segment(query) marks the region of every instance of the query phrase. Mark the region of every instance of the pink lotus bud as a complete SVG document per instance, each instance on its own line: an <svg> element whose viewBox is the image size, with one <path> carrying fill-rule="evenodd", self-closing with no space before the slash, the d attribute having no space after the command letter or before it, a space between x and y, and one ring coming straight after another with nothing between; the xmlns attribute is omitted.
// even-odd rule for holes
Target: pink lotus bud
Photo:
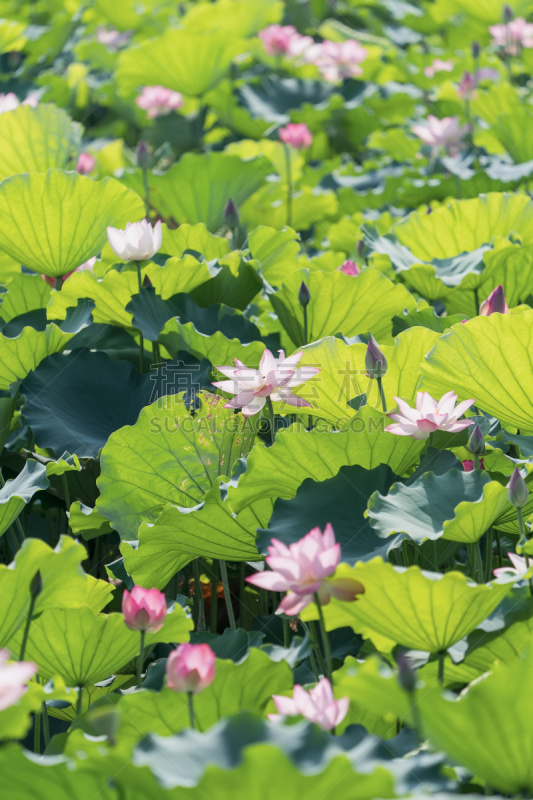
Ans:
<svg viewBox="0 0 533 800"><path fill-rule="evenodd" d="M304 149L311 146L313 139L312 134L305 123L297 123L299 124L290 123L284 128L280 128L279 133L280 140L286 144L296 149Z"/></svg>
<svg viewBox="0 0 533 800"><path fill-rule="evenodd" d="M509 309L507 305L503 289L500 284L489 296L488 298L481 303L479 313L482 316L488 316L494 313L498 313L505 314L509 313Z"/></svg>
<svg viewBox="0 0 533 800"><path fill-rule="evenodd" d="M122 599L122 609L125 624L129 629L149 633L155 633L162 627L167 613L166 600L164 594L155 588L149 590L135 585L131 591L125 590Z"/></svg>
<svg viewBox="0 0 533 800"><path fill-rule="evenodd" d="M76 171L80 174L85 175L89 175L94 169L96 162L96 160L93 156L86 152L80 153L76 167Z"/></svg>
<svg viewBox="0 0 533 800"><path fill-rule="evenodd" d="M388 366L387 359L372 336L370 336L365 356L365 365L367 377L372 378L376 378L384 376L386 374Z"/></svg>
<svg viewBox="0 0 533 800"><path fill-rule="evenodd" d="M340 271L347 275L352 276L357 276L361 271L359 266L354 262L350 260L345 260L342 265L338 267L338 271Z"/></svg>
<svg viewBox="0 0 533 800"><path fill-rule="evenodd" d="M0 712L17 703L26 691L26 683L37 673L38 669L37 664L30 662L20 662L8 663L9 653L6 649L0 650Z"/></svg>
<svg viewBox="0 0 533 800"><path fill-rule="evenodd" d="M229 198L225 207L224 212L224 221L228 228L232 230L238 227L240 219L239 211L236 205L233 200Z"/></svg>
<svg viewBox="0 0 533 800"><path fill-rule="evenodd" d="M466 71L463 75L458 90L458 94L462 100L467 101L471 101L474 97L477 84L475 78L470 72Z"/></svg>
<svg viewBox="0 0 533 800"><path fill-rule="evenodd" d="M473 59L475 60L479 59L480 51L480 46L479 42L475 41L473 41L471 45L471 50Z"/></svg>
<svg viewBox="0 0 533 800"><path fill-rule="evenodd" d="M138 168L142 170L147 170L151 168L152 162L152 155L149 145L143 140L139 140L136 150L136 160Z"/></svg>
<svg viewBox="0 0 533 800"><path fill-rule="evenodd" d="M397 678L399 683L403 690L410 694L411 694L415 691L417 682L416 675L416 670L411 665L411 663L405 653L400 653L397 658L396 661L398 669Z"/></svg>
<svg viewBox="0 0 533 800"><path fill-rule="evenodd" d="M299 303L302 307L306 307L309 304L311 297L309 289L305 281L302 281L299 291L298 296Z"/></svg>
<svg viewBox="0 0 533 800"><path fill-rule="evenodd" d="M143 87L141 94L135 99L135 103L142 109L146 111L149 118L154 119L160 116L168 114L180 108L183 102L183 97L181 93L173 91L165 87L157 85L158 86L147 86Z"/></svg>
<svg viewBox="0 0 533 800"><path fill-rule="evenodd" d="M485 442L483 434L479 425L476 424L472 430L469 439L468 443L467 448L469 452L475 455L480 455L484 452L485 446Z"/></svg>
<svg viewBox="0 0 533 800"><path fill-rule="evenodd" d="M516 466L514 470L508 485L508 498L510 503L517 508L522 508L527 503L529 494L526 483L519 470Z"/></svg>
<svg viewBox="0 0 533 800"><path fill-rule="evenodd" d="M216 657L209 645L184 643L171 652L168 657L166 666L167 686L174 692L188 692L196 694L200 692L212 683L215 677L216 667Z"/></svg>

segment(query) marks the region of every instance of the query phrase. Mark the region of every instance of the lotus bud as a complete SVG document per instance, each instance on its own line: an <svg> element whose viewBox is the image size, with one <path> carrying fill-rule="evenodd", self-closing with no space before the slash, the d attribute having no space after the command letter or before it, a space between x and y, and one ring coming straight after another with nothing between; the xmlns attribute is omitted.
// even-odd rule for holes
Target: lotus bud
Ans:
<svg viewBox="0 0 533 800"><path fill-rule="evenodd" d="M504 294L503 287L500 285L494 289L487 299L480 304L479 314L482 316L488 316L494 313L498 313L505 314L510 312Z"/></svg>
<svg viewBox="0 0 533 800"><path fill-rule="evenodd" d="M224 221L227 227L233 230L238 227L240 218L238 210L235 204L231 198L228 200L224 210Z"/></svg>
<svg viewBox="0 0 533 800"><path fill-rule="evenodd" d="M401 688L409 694L413 693L416 687L417 681L416 676L416 672L412 667L408 658L404 653L400 653L397 658L396 661L398 669L397 678Z"/></svg>
<svg viewBox="0 0 533 800"><path fill-rule="evenodd" d="M349 260L346 260L338 267L338 271L342 272L347 275L354 277L358 275L361 271L360 267L353 261Z"/></svg>
<svg viewBox="0 0 533 800"><path fill-rule="evenodd" d="M144 140L140 140L137 146L136 151L136 155L137 165L142 171L150 169L152 162L152 156L150 148Z"/></svg>
<svg viewBox="0 0 533 800"><path fill-rule="evenodd" d="M466 71L462 78L459 86L458 93L461 99L465 101L469 101L473 99L477 85L474 76L470 72Z"/></svg>
<svg viewBox="0 0 533 800"><path fill-rule="evenodd" d="M508 498L510 503L516 508L520 509L527 503L529 494L527 486L525 481L521 474L519 469L515 468L508 485Z"/></svg>
<svg viewBox="0 0 533 800"><path fill-rule="evenodd" d="M356 247L357 253L360 258L363 259L365 258L365 245L363 240L358 240Z"/></svg>
<svg viewBox="0 0 533 800"><path fill-rule="evenodd" d="M35 574L30 583L30 596L35 599L39 596L42 591L43 585L42 581L42 577L39 569Z"/></svg>
<svg viewBox="0 0 533 800"><path fill-rule="evenodd" d="M514 16L514 13L511 7L507 4L506 3L503 7L503 20L506 24L513 20Z"/></svg>
<svg viewBox="0 0 533 800"><path fill-rule="evenodd" d="M308 287L304 281L302 281L299 291L298 295L298 299L301 306L305 308L309 304L311 297L310 292Z"/></svg>
<svg viewBox="0 0 533 800"><path fill-rule="evenodd" d="M478 60L480 55L480 46L479 42L475 41L473 41L471 47L472 56L474 60Z"/></svg>
<svg viewBox="0 0 533 800"><path fill-rule="evenodd" d="M372 378L378 378L385 375L388 367L387 360L385 356L372 336L371 336L368 343L365 358L365 364L367 377Z"/></svg>
<svg viewBox="0 0 533 800"><path fill-rule="evenodd" d="M187 692L195 694L200 692L211 684L215 678L216 666L216 656L208 644L195 644L183 643L171 652L167 659L166 669L167 685L170 690L177 692Z"/></svg>
<svg viewBox="0 0 533 800"><path fill-rule="evenodd" d="M476 424L472 430L469 439L467 447L468 451L474 455L481 455L484 451L485 447L485 443L483 434L479 425Z"/></svg>

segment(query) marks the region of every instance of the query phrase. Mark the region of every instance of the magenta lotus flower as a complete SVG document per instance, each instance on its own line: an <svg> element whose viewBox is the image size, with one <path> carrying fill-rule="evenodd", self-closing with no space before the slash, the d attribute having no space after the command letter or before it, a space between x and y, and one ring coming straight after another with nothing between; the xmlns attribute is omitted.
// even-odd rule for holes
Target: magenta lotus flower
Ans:
<svg viewBox="0 0 533 800"><path fill-rule="evenodd" d="M479 315L484 316L488 316L494 313L506 314L510 312L505 297L503 287L500 285L494 289L487 299L480 304Z"/></svg>
<svg viewBox="0 0 533 800"><path fill-rule="evenodd" d="M117 30L108 30L102 27L98 27L96 33L97 40L111 51L118 51L123 45L127 43L131 36L131 31L127 31L121 32Z"/></svg>
<svg viewBox="0 0 533 800"><path fill-rule="evenodd" d="M476 78L470 72L466 71L463 75L457 91L459 96L463 101L470 102L474 98L477 85Z"/></svg>
<svg viewBox="0 0 533 800"><path fill-rule="evenodd" d="M131 630L149 633L155 633L162 627L165 620L167 611L166 600L164 594L155 588L149 590L135 585L131 591L125 590L122 599L122 610L126 626Z"/></svg>
<svg viewBox="0 0 533 800"><path fill-rule="evenodd" d="M279 128L279 137L282 142L296 149L304 149L311 146L313 139L313 135L305 123L290 123L284 128Z"/></svg>
<svg viewBox="0 0 533 800"><path fill-rule="evenodd" d="M367 58L368 51L352 38L342 42L335 42L327 40L309 47L304 55L306 61L318 67L324 79L330 82L337 82L346 79L360 76L363 71L359 65Z"/></svg>
<svg viewBox="0 0 533 800"><path fill-rule="evenodd" d="M466 400L455 406L457 395L451 390L443 396L438 402L426 392L417 392L416 409L411 408L408 403L397 397L393 397L398 406L399 412L387 414L397 424L389 425L385 430L396 435L407 436L421 440L429 438L430 434L437 430L441 430L453 433L459 432L473 424L474 420L459 420L459 418L475 401L474 399Z"/></svg>
<svg viewBox="0 0 533 800"><path fill-rule="evenodd" d="M492 571L496 578L503 577L510 574L514 574L518 576L526 573L529 567L533 563L533 559L528 559L529 564L526 564L526 558L518 555L514 553L508 552L507 555L513 566L503 567L497 568Z"/></svg>
<svg viewBox="0 0 533 800"><path fill-rule="evenodd" d="M180 108L183 103L183 97L181 93L169 89L162 86L144 86L141 93L135 100L136 104L142 109L146 111L149 118L154 119L161 116L166 115Z"/></svg>
<svg viewBox="0 0 533 800"><path fill-rule="evenodd" d="M93 271L94 266L96 262L96 255L90 259L82 264L73 271L68 273L61 278L63 284L71 275L77 272L81 272L86 270ZM55 288L57 284L57 279L53 277L42 274L41 273L41 277L50 287Z"/></svg>
<svg viewBox="0 0 533 800"><path fill-rule="evenodd" d="M142 221L132 223L128 222L124 230L117 229L111 226L107 226L108 241L114 253L123 261L140 261L150 259L160 249L162 242L162 225L159 219L153 227L145 218Z"/></svg>
<svg viewBox="0 0 533 800"><path fill-rule="evenodd" d="M474 460L468 459L462 461L463 471L468 472L475 470L475 464ZM484 468L483 458L480 458L479 463L479 469L483 470Z"/></svg>
<svg viewBox="0 0 533 800"><path fill-rule="evenodd" d="M279 359L275 358L269 350L265 348L258 369L250 368L235 358L235 367L225 366L215 367L230 380L213 382L214 386L235 396L225 404L223 408L241 408L245 417L253 416L262 410L269 396L273 402L283 402L295 407L312 407L308 401L293 394L292 389L302 384L319 373L321 369L305 366L299 368L298 363L303 355L303 351L286 358L283 350L279 350Z"/></svg>
<svg viewBox="0 0 533 800"><path fill-rule="evenodd" d="M26 683L37 673L38 669L37 664L30 662L18 662L8 663L10 654L7 649L0 650L0 712L17 703L26 691Z"/></svg>
<svg viewBox="0 0 533 800"><path fill-rule="evenodd" d="M352 276L356 276L360 274L361 270L359 266L355 262L350 260L346 260L338 267L338 271L340 271L347 275Z"/></svg>
<svg viewBox="0 0 533 800"><path fill-rule="evenodd" d="M364 592L362 585L351 579L330 579L341 559L341 547L335 540L334 528L328 522L323 534L319 527L314 528L300 540L288 546L276 539L271 540L266 561L271 571L262 571L245 579L251 584L268 590L288 593L279 606L276 612L292 616L297 615L312 602L314 593L318 594L321 605L328 604L332 596L347 602L354 600L356 595Z"/></svg>
<svg viewBox="0 0 533 800"><path fill-rule="evenodd" d="M282 26L274 23L258 33L258 36L263 43L265 51L268 55L277 56L282 55L297 56L302 54L306 48L313 44L313 39L309 36L303 36L291 25Z"/></svg>
<svg viewBox="0 0 533 800"><path fill-rule="evenodd" d="M433 61L431 65L425 67L423 71L425 76L430 79L434 77L437 72L449 72L453 71L454 65L453 61L445 61L437 58Z"/></svg>
<svg viewBox="0 0 533 800"><path fill-rule="evenodd" d="M488 28L489 32L493 38L493 44L503 50L507 56L518 56L522 48L528 49L533 47L533 24L527 23L524 18L520 17L510 21L506 24L497 24Z"/></svg>
<svg viewBox="0 0 533 800"><path fill-rule="evenodd" d="M207 644L197 644L183 643L171 652L167 660L166 667L167 687L176 692L186 692L196 694L200 692L212 683L215 677L216 667L216 655Z"/></svg>
<svg viewBox="0 0 533 800"><path fill-rule="evenodd" d="M459 150L464 136L469 130L468 125L460 126L458 116L449 117L445 117L440 120L436 117L432 115L428 115L426 125L415 125L410 129L420 138L424 144L431 146L436 153L441 147L450 155L455 155Z"/></svg>
<svg viewBox="0 0 533 800"><path fill-rule="evenodd" d="M96 160L93 156L86 152L82 152L79 156L76 167L76 171L80 174L85 175L89 175L93 170L96 164Z"/></svg>
<svg viewBox="0 0 533 800"><path fill-rule="evenodd" d="M273 699L279 714L268 714L269 720L280 720L286 716L301 716L318 725L325 731L330 730L340 724L346 716L349 708L350 701L348 696L335 701L331 684L328 678L324 677L308 692L301 686L297 684L293 686L293 694L291 698L279 695L273 695Z"/></svg>

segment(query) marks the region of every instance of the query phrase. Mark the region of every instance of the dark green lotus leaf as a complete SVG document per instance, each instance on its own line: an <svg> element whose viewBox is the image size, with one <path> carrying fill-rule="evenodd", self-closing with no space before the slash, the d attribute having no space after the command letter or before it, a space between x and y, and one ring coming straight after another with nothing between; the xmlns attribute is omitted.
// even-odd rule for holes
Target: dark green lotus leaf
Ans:
<svg viewBox="0 0 533 800"><path fill-rule="evenodd" d="M304 104L308 104L319 109L326 105L333 91L331 86L321 81L307 79L283 78L273 75L262 79L254 83L244 84L237 89L238 103L243 107L255 118L260 118L268 122L283 124L290 122L290 111L300 109Z"/></svg>
<svg viewBox="0 0 533 800"><path fill-rule="evenodd" d="M368 471L359 465L341 467L337 475L319 483L307 478L298 489L294 498L289 500L279 499L275 502L273 511L267 530L258 530L257 546L260 553L265 553L272 537L288 545L298 540L317 525L323 529L328 522L334 527L337 542L341 544L343 561L352 565L357 561L366 561L378 555L386 556L390 548L394 546L395 542L384 543L374 532L365 518L367 503L378 484L386 492L397 478L388 466L382 465Z"/></svg>
<svg viewBox="0 0 533 800"><path fill-rule="evenodd" d="M49 448L58 454L68 451L81 457L96 458L112 433L122 426L135 423L141 409L173 387L186 391L190 400L198 389L208 384L209 366L207 362L200 363L191 356L187 364L171 363L154 375L139 374L129 362L118 362L102 352L72 351L66 355L56 354L47 358L23 382L20 390L26 399L23 413L25 421L31 427L39 447Z"/></svg>
<svg viewBox="0 0 533 800"><path fill-rule="evenodd" d="M411 311L403 315L397 315L393 317L393 324L392 333L394 337L400 333L414 326L420 326L428 328L438 333L442 333L453 325L461 322L466 317L461 314L437 316L433 308L425 308L420 311L416 310Z"/></svg>

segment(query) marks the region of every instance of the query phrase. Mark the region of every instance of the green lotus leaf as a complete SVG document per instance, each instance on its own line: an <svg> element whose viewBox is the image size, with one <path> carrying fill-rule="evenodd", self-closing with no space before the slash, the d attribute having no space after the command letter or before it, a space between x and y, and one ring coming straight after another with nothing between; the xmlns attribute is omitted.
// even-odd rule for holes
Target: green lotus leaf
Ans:
<svg viewBox="0 0 533 800"><path fill-rule="evenodd" d="M107 518L101 515L96 508L92 508L83 504L79 500L71 504L69 515L69 524L74 534L81 534L86 541L92 538L109 533L113 530Z"/></svg>
<svg viewBox="0 0 533 800"><path fill-rule="evenodd" d="M393 335L396 336L400 333L414 326L421 326L441 334L453 325L462 322L464 316L460 314L439 317L435 313L433 308L426 308L419 311L416 310L404 315L398 315L393 317Z"/></svg>
<svg viewBox="0 0 533 800"><path fill-rule="evenodd" d="M161 588L185 565L195 558L201 556L218 559L236 561L258 560L259 556L255 545L256 529L266 527L272 511L272 501L267 498L255 502L236 515L221 494L220 484L224 478L218 478L213 488L206 492L204 502L193 508L185 508L168 503L154 523L143 522L139 529L139 548L135 549L125 541L120 545L126 570L139 585Z"/></svg>
<svg viewBox="0 0 533 800"><path fill-rule="evenodd" d="M229 197L240 207L249 196L259 188L271 170L270 161L260 157L243 162L239 157L215 152L202 155L187 153L166 174L153 177L154 202L163 215L174 218L178 223L185 222L194 223L203 222L212 233L222 227L224 209Z"/></svg>
<svg viewBox="0 0 533 800"><path fill-rule="evenodd" d="M357 426L337 431L324 431L320 426L308 432L300 423L277 432L275 444L268 448L258 443L248 456L246 470L239 478L237 487L231 486L228 494L231 507L236 513L257 500L267 497L288 499L295 496L298 488L304 480L323 481L336 475L342 466L359 465L369 471L382 464L387 464L395 474L404 475L417 461L425 443L406 437L391 436L383 433L380 427L381 414L364 405L353 419L362 420Z"/></svg>
<svg viewBox="0 0 533 800"><path fill-rule="evenodd" d="M75 691L66 687L61 679L57 679L43 686L35 681L30 682L27 690L15 705L0 711L0 734L4 740L11 739L24 739L32 724L32 714L41 710L42 703L54 700L76 703Z"/></svg>
<svg viewBox="0 0 533 800"><path fill-rule="evenodd" d="M234 57L246 50L246 43L234 36L229 37L226 31L194 31L183 28L178 28L167 32L161 37L146 40L125 50L118 56L116 77L122 93L129 94L144 85L161 85L184 94L199 97L221 80L226 74Z"/></svg>
<svg viewBox="0 0 533 800"><path fill-rule="evenodd" d="M13 111L3 115L0 121L0 137L2 141L2 149L0 155L0 181L17 174L35 172L44 172L49 168L67 168L73 154L81 149L81 127L73 122L65 111L53 105L45 104L34 108L22 105Z"/></svg>
<svg viewBox="0 0 533 800"><path fill-rule="evenodd" d="M86 686L82 692L81 703L81 713L85 713L92 704L112 693L122 689L126 689L136 685L136 676L128 674L118 674L114 676L112 681L105 681L100 683L100 685ZM77 705L77 693L73 692L74 696L67 699L72 703L67 707L60 708L52 706L48 706L48 715L72 723L75 719L77 715L76 707Z"/></svg>
<svg viewBox="0 0 533 800"><path fill-rule="evenodd" d="M321 372L296 389L295 393L309 401L313 407L309 412L339 424L355 416L356 411L347 402L365 393L368 405L378 408L382 406L377 380L368 377L365 365L365 356L367 345L361 342L349 345L339 338L329 337L303 348L304 353L299 366L315 366ZM425 328L416 327L402 333L396 338L394 346L385 345L381 348L388 361L388 370L382 381L388 412L395 406L394 395L410 402L415 396L419 380L420 364L438 339L438 334ZM383 418L381 431L385 426L386 418Z"/></svg>
<svg viewBox="0 0 533 800"><path fill-rule="evenodd" d="M327 629L348 625L366 638L370 638L379 649L390 650L394 643L410 648L437 653L445 650L469 633L492 612L510 590L511 583L504 581L480 585L471 583L464 574L453 571L443 575L421 571L416 565L408 568L395 567L378 557L369 562L356 564L353 570L341 565L334 574L338 577L348 577L361 583L366 591L355 602L345 603L333 599L324 609ZM316 617L316 610L313 606L301 613L304 619Z"/></svg>
<svg viewBox="0 0 533 800"><path fill-rule="evenodd" d="M268 182L244 202L240 210L243 220L249 228L254 228L260 225L264 225L280 230L287 226L289 217L287 201L287 191L279 182L273 183ZM292 211L290 227L298 231L305 230L327 218L331 218L337 215L339 206L337 197L333 191L311 186L303 185L292 196Z"/></svg>
<svg viewBox="0 0 533 800"><path fill-rule="evenodd" d="M231 32L232 37L247 37L262 29L270 24L280 22L283 16L283 3L278 0L218 0L213 4L201 3L193 7L183 19L183 23L190 31L206 31L215 30Z"/></svg>
<svg viewBox="0 0 533 800"><path fill-rule="evenodd" d="M437 688L422 694L418 700L424 733L434 745L443 750L453 759L500 791L510 795L520 792L533 792L533 769L529 755L533 742L533 735L529 723L532 710L532 703L527 692L517 691L517 687L528 686L533 677L533 667L530 657L521 659L517 659L509 666L503 664L495 665L491 674L472 685L460 699L443 696ZM528 645L531 652L532 638Z"/></svg>
<svg viewBox="0 0 533 800"><path fill-rule="evenodd" d="M14 480L8 480L0 489L0 537L12 525L19 516L25 506L36 492L47 489L49 485L46 467L32 459L28 459L21 471Z"/></svg>
<svg viewBox="0 0 533 800"><path fill-rule="evenodd" d="M32 623L27 641L26 658L39 664L39 673L47 678L57 675L61 676L69 686L87 686L101 681L115 673L137 655L139 650L139 633L126 627L122 614L99 615L86 605L76 608L51 609L41 618L36 618ZM181 606L176 605L171 613L167 614L163 627L156 633L146 635L146 646L162 642L182 642L188 640L193 624L186 616Z"/></svg>
<svg viewBox="0 0 533 800"><path fill-rule="evenodd" d="M252 341L244 344L237 338L229 339L220 331L216 331L210 335L198 331L192 322L184 323L175 318L167 322L160 333L159 341L174 358L178 352L186 350L196 358L206 358L214 365L228 365L232 366L235 358L252 367L256 367L259 363L265 347L262 341Z"/></svg>
<svg viewBox="0 0 533 800"><path fill-rule="evenodd" d="M293 187L301 180L305 162L303 157L296 149L291 151L290 160L288 164L285 147L282 142L268 139L255 140L247 139L227 145L225 153L239 156L242 160L263 156L271 162L274 171L278 173L283 183L287 184L289 174ZM247 96L253 95L253 89L250 84L246 84L240 88L239 94L246 104ZM261 100L258 104L260 111L264 111ZM270 121L284 121L271 119Z"/></svg>
<svg viewBox="0 0 533 800"><path fill-rule="evenodd" d="M64 276L99 252L107 239L106 226L124 228L127 221L135 221L143 216L143 205L139 196L111 178L96 182L77 174L49 168L46 174L36 173L17 175L2 182L0 189L0 248L13 258L36 271L54 277Z"/></svg>
<svg viewBox="0 0 533 800"><path fill-rule="evenodd" d="M368 267L356 279L341 272L328 273L300 270L288 276L279 291L270 295L272 306L295 345L300 346L306 344L304 337L303 311L298 299L298 292L303 280L307 284L311 297L307 310L309 341L313 342L341 331L347 337L371 331L377 341L391 340L391 316L416 308L416 301L403 286L394 284L381 273Z"/></svg>
<svg viewBox="0 0 533 800"><path fill-rule="evenodd" d="M40 275L32 275L19 272L14 274L9 284L7 293L3 295L0 310L1 317L6 322L35 309L45 309L50 299L51 289Z"/></svg>
<svg viewBox="0 0 533 800"><path fill-rule="evenodd" d="M207 261L223 257L228 254L230 250L228 240L222 236L216 237L208 231L204 223L198 223L194 225L182 224L177 229L171 230L163 224L163 236L161 252L173 257L183 257L186 251L194 251L202 254Z"/></svg>
<svg viewBox="0 0 533 800"><path fill-rule="evenodd" d="M23 22L18 22L13 20L3 19L0 24L0 49L2 53L7 52L11 52L15 50L22 50L27 43L27 39L24 35L27 25Z"/></svg>
<svg viewBox="0 0 533 800"><path fill-rule="evenodd" d="M248 305L263 287L263 283L257 271L258 261L243 260L241 253L234 251L218 260L216 265L211 271L216 273L214 277L191 292L192 299L203 307L215 304L222 303L237 309L244 311Z"/></svg>
<svg viewBox="0 0 533 800"><path fill-rule="evenodd" d="M281 231L261 225L248 234L248 246L253 257L260 262L262 274L271 285L280 285L288 274L298 269L297 257L300 251L300 246L297 233L291 228L286 227Z"/></svg>
<svg viewBox="0 0 533 800"><path fill-rule="evenodd" d="M187 508L194 507L203 500L205 492L213 486L219 475L230 475L236 460L250 451L256 434L253 422L245 420L241 414L234 415L232 409L223 409L223 398L202 393L200 409L192 416L184 403L183 397L169 395L142 410L135 425L122 428L110 436L101 456L101 475L98 481L100 493L97 503L98 512L106 517L123 538L135 539L141 521L154 522L167 503L175 503Z"/></svg>
<svg viewBox="0 0 533 800"><path fill-rule="evenodd" d="M456 469L452 469L443 475L436 476L433 472L427 472L410 485L395 484L384 497L377 490L369 500L368 509L369 525L383 538L402 531L419 544L427 539L434 540L441 537L448 540L471 544L477 542L497 519L508 504L507 489L499 483L491 480L485 472L475 470L467 473Z"/></svg>
<svg viewBox="0 0 533 800"><path fill-rule="evenodd" d="M18 394L14 394L13 396L4 397L0 397L0 448L3 450L4 445L11 430L11 428L18 401Z"/></svg>
<svg viewBox="0 0 533 800"><path fill-rule="evenodd" d="M533 429L533 356L528 346L533 328L533 311L527 311L517 316L496 314L486 317L478 317L467 322L453 327L452 331L439 339L421 366L421 388L437 398L453 389L458 395L460 400L474 398L477 407L499 419L502 423L527 430Z"/></svg>
<svg viewBox="0 0 533 800"><path fill-rule="evenodd" d="M319 483L307 478L298 489L295 496L288 500L277 498L267 529L258 528L256 545L259 552L266 555L272 538L278 540L289 546L298 541L317 525L322 529L329 523L334 527L336 541L341 545L342 561L352 565L359 561L367 561L377 555L382 555L385 559L392 542L383 542L364 518L368 501L377 485L383 491L388 491L396 477L388 466L381 465L369 471L358 465L341 467L337 475Z"/></svg>
<svg viewBox="0 0 533 800"><path fill-rule="evenodd" d="M75 334L63 332L56 324L49 324L44 331L38 331L30 327L25 327L16 338L8 338L0 334L0 346L2 354L0 365L0 389L4 390L9 388L11 384L26 377L30 371L35 369L41 361L49 355L62 351Z"/></svg>
<svg viewBox="0 0 533 800"><path fill-rule="evenodd" d="M237 664L231 661L217 659L215 681L195 698L194 707L197 730L205 731L221 719L245 710L263 714L273 695L291 691L293 683L291 669L285 661L273 662L267 655L256 648L252 648L245 659ZM183 702L183 696L164 687L160 693L144 692L141 697L132 695L122 698L118 706L122 719L120 730L121 745L125 741L132 745L144 735L156 730L159 736L168 736L190 725L187 704Z"/></svg>
<svg viewBox="0 0 533 800"><path fill-rule="evenodd" d="M11 640L19 627L25 619L30 605L30 584L37 571L41 573L43 589L36 601L34 612L36 616L42 614L46 615L50 610L57 607L78 608L83 605L98 611L107 605L114 587L105 581L98 580L84 573L80 565L87 556L85 548L77 543L70 537L62 536L55 551L39 539L26 539L16 555L14 569L0 564L0 596L2 600L2 608L0 616L0 647L8 646L17 654L19 649L13 647Z"/></svg>
<svg viewBox="0 0 533 800"><path fill-rule="evenodd" d="M473 199L461 200L451 200L428 215L425 208L412 213L404 219L396 223L391 230L403 245L410 249L417 259L428 262L435 258L446 259L464 252L470 252L493 241L494 237L507 237L512 233L519 235L523 244L533 243L533 204L527 195L499 193L493 192Z"/></svg>

